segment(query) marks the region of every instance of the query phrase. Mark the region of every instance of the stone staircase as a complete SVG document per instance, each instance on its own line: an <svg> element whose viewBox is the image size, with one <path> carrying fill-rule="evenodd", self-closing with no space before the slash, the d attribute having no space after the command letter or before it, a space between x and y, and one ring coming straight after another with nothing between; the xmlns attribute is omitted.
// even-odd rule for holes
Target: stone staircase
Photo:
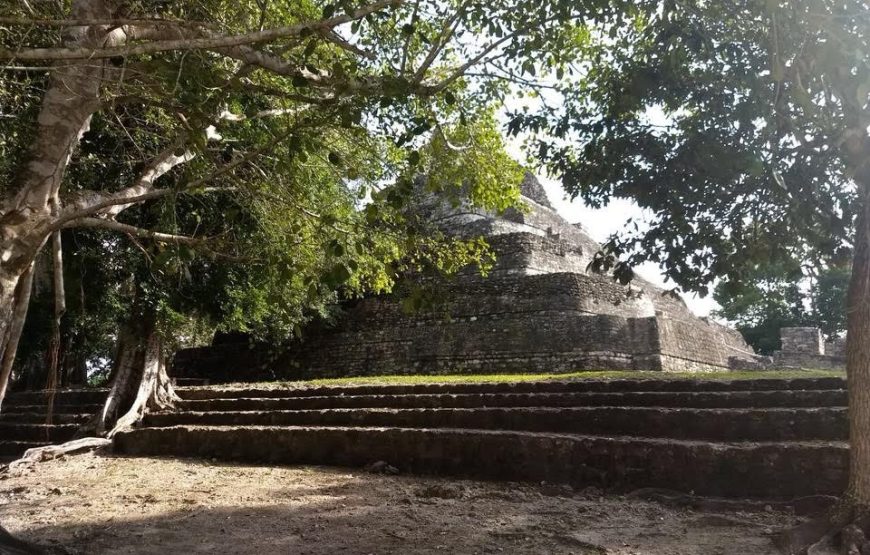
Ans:
<svg viewBox="0 0 870 555"><path fill-rule="evenodd" d="M80 390L61 390L56 392L53 405L49 408L49 400L44 391L14 392L7 395L0 413L0 463L19 458L27 449L65 442L73 438L80 427L102 408L108 390L98 389L82 389Z"/></svg>
<svg viewBox="0 0 870 555"><path fill-rule="evenodd" d="M848 470L847 396L843 379L817 379L714 381L696 380L637 380L333 387L294 389L181 388L183 401L177 411L149 414L139 428L115 436L115 450L129 454L199 457L266 463L360 466L383 460L405 472L601 486L621 490L648 487L668 488L705 495L775 498L841 493Z"/></svg>

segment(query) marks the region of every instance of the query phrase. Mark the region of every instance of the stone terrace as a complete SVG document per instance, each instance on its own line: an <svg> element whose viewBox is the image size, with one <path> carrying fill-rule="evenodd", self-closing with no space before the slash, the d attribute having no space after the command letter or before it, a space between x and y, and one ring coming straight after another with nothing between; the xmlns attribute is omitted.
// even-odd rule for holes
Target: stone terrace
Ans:
<svg viewBox="0 0 870 555"><path fill-rule="evenodd" d="M107 394L107 390L97 389L88 390L61 390L56 393L52 405L44 391L22 392L10 393L5 400L0 415L0 462L20 457L27 449L68 441L73 438L81 426L90 420L93 415L101 409Z"/></svg>
<svg viewBox="0 0 870 555"><path fill-rule="evenodd" d="M115 447L118 452L140 455L189 456L255 462L360 466L382 460L405 472L602 486L618 490L656 486L708 495L785 499L818 494L838 494L845 484L848 466L846 382L835 378L784 380L634 380L330 387L270 389L185 388L180 392L184 400L178 412L149 414L141 427L116 436Z"/></svg>

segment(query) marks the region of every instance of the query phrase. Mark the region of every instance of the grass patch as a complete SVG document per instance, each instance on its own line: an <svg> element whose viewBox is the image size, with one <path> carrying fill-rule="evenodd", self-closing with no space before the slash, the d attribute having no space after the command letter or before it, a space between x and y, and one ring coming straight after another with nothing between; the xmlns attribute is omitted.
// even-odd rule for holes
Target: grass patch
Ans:
<svg viewBox="0 0 870 555"><path fill-rule="evenodd" d="M560 380L662 379L737 380L771 378L789 379L799 378L845 377L845 371L829 370L769 370L767 371L729 371L698 373L679 373L644 371L590 371L566 373L531 374L462 374L440 375L395 375L328 378L298 381L267 382L272 386L286 386L291 387L349 385L436 384L545 381ZM251 387L256 384L246 384Z"/></svg>

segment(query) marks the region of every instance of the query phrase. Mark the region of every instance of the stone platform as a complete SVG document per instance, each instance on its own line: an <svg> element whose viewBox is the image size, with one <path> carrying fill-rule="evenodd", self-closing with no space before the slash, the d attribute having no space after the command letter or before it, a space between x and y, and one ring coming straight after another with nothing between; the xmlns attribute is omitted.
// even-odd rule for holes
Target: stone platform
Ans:
<svg viewBox="0 0 870 555"><path fill-rule="evenodd" d="M693 380L633 380L389 386L325 387L298 389L265 389L182 388L179 392L184 400L177 412L149 414L141 427L115 436L116 451L139 455L190 456L265 463L363 466L381 459L405 472L600 486L621 491L655 486L707 495L788 499L815 494L838 495L846 483L848 467L846 383L839 379L715 381Z"/></svg>
<svg viewBox="0 0 870 555"><path fill-rule="evenodd" d="M755 355L737 331L693 315L682 300L637 277L628 287L615 282L611 276L590 271L590 264L601 248L579 224L570 224L551 208L539 183L529 175L522 187L525 208L496 215L470 209L446 207L431 199L420 212L437 223L437 231L463 238L484 237L496 256L495 265L485 277L470 267L452 279L423 281L440 300L434 309L408 313L398 297L383 294L342 303L334 322L314 322L302 330L302 338L277 345L250 344L247 337L236 334L217 337L212 345L178 351L170 374L181 380L207 380L211 383L388 374L509 373L545 373L589 370L707 371L729 369L732 361L753 360Z"/></svg>
<svg viewBox="0 0 870 555"><path fill-rule="evenodd" d="M56 391L53 404L49 405L49 398L44 391L14 392L7 395L0 413L0 460L11 460L23 455L27 449L65 442L73 438L81 426L89 421L102 407L108 392L104 389L82 389Z"/></svg>

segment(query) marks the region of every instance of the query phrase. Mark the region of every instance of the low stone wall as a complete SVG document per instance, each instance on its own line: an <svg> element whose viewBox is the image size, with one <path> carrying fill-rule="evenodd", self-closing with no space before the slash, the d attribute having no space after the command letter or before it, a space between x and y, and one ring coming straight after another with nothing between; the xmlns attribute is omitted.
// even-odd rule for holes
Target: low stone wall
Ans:
<svg viewBox="0 0 870 555"><path fill-rule="evenodd" d="M823 355L804 353L796 353L776 352L772 358L772 366L780 368L798 368L807 369L834 370L845 369L845 357Z"/></svg>
<svg viewBox="0 0 870 555"><path fill-rule="evenodd" d="M113 449L123 454L210 458L272 464L325 464L360 467L377 460L394 461L403 472L479 477L494 479L596 485L619 490L654 487L692 491L700 495L790 498L812 495L837 495L845 486L848 472L848 448L842 444L804 443L780 444L774 443L726 444L620 437L605 437L476 430L379 428L231 427L140 428L116 434Z"/></svg>
<svg viewBox="0 0 870 555"><path fill-rule="evenodd" d="M746 344L740 333L711 321L696 318L688 319L681 315L665 312L657 312L657 319L660 337L661 365L663 370L677 372L695 372L718 371L730 368L731 357L741 359L754 356L753 352Z"/></svg>
<svg viewBox="0 0 870 555"><path fill-rule="evenodd" d="M177 377L209 379L214 383L233 380L292 379L386 374L509 373L543 373L585 370L635 370L704 371L728 369L728 357L745 353L749 350L737 332L690 316L681 305L660 304L668 311L656 311L653 299L639 289L631 290L602 277L570 273L531 275L503 274L484 279L469 276L443 286L442 296L450 300L435 310L408 315L392 297L367 298L349 304L335 327L309 327L302 340L276 347L258 346L252 350L246 342L182 351L176 356L173 372Z"/></svg>
<svg viewBox="0 0 870 555"><path fill-rule="evenodd" d="M799 369L836 370L845 370L845 338L837 338L832 341L824 341L820 328L810 327L781 328L782 350L775 352L772 356L732 357L729 363L731 369L738 370Z"/></svg>

